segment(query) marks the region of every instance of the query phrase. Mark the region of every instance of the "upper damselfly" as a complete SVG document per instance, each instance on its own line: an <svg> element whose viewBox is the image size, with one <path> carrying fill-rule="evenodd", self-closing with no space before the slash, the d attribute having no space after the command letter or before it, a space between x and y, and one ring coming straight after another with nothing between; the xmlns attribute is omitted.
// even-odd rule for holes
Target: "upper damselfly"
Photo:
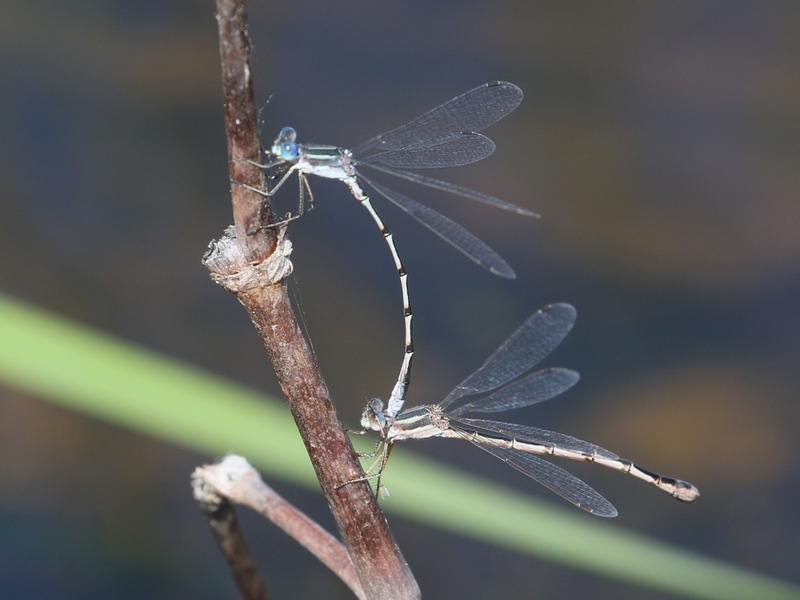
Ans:
<svg viewBox="0 0 800 600"><path fill-rule="evenodd" d="M374 209L363 187L368 187L399 208L475 262L500 277L515 278L515 272L495 251L459 224L427 206L375 181L372 174L388 175L526 216L537 216L532 211L480 192L417 173L412 170L462 166L477 162L491 155L495 149L495 143L480 132L512 112L522 101L523 91L511 82L488 82L464 93L396 128L369 139L352 150L339 146L299 143L295 129L288 127L281 129L268 152L268 162L260 167L271 169L276 183L268 191L250 188L266 196L274 195L294 172L298 174L299 202L297 213L275 225L282 225L302 215L305 209L305 194L313 208L314 197L307 177L311 175L342 181L354 196L368 211L386 241L401 281L405 331L405 354L397 381L389 397L388 408L399 412L408 387L413 354L412 315L407 283L407 274L394 243L392 234Z"/></svg>

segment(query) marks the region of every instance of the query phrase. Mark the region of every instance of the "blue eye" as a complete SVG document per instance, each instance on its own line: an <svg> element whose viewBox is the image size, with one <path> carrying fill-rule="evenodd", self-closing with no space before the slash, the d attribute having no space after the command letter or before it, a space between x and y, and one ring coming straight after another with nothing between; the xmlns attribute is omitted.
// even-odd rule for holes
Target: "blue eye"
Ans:
<svg viewBox="0 0 800 600"><path fill-rule="evenodd" d="M289 161L297 159L298 155L297 145L293 142L280 142L282 143L277 143L272 146L271 153L276 156L285 160Z"/></svg>
<svg viewBox="0 0 800 600"><path fill-rule="evenodd" d="M284 127L279 131L278 135L274 141L270 152L275 156L287 161L295 161L298 157L298 150L295 142L297 135L296 130L291 127Z"/></svg>
<svg viewBox="0 0 800 600"><path fill-rule="evenodd" d="M282 144L282 157L286 159L293 159L297 157L297 145L293 142L289 142Z"/></svg>

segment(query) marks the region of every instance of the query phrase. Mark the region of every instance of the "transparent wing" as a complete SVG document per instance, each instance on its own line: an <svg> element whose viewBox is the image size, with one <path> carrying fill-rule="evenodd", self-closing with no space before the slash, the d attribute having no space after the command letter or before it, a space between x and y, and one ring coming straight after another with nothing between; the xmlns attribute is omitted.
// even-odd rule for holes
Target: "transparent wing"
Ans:
<svg viewBox="0 0 800 600"><path fill-rule="evenodd" d="M594 453L605 458L618 459L617 455L595 444L564 434L552 431L518 424L479 419L460 418L451 420L451 424L455 423L468 430L477 429L490 432L506 439L515 439L522 442L527 442L549 446L556 446L567 450L589 454Z"/></svg>
<svg viewBox="0 0 800 600"><path fill-rule="evenodd" d="M368 159L369 163L398 168L418 169L427 168L441 168L462 166L483 160L492 154L496 147L491 139L479 133L463 133L442 142L423 148L411 148L382 152L373 156ZM366 164L363 160L360 164Z"/></svg>
<svg viewBox="0 0 800 600"><path fill-rule="evenodd" d="M475 446L498 458L510 466L539 483L581 509L597 516L606 517L615 517L619 514L616 509L608 500L587 484L562 468L536 456L511 450L498 448L482 444L478 442L472 442Z"/></svg>
<svg viewBox="0 0 800 600"><path fill-rule="evenodd" d="M414 173L399 170L381 165L360 161L357 166L365 166L393 176L405 179L421 185L457 195L504 210L510 211L521 215L539 218L538 214L527 209L486 194L448 182Z"/></svg>
<svg viewBox="0 0 800 600"><path fill-rule="evenodd" d="M479 369L465 379L449 393L439 406L444 409L454 401L464 396L487 392L494 390L517 378L535 366L560 344L575 323L576 311L570 304L558 303L546 306L533 314L489 357Z"/></svg>
<svg viewBox="0 0 800 600"><path fill-rule="evenodd" d="M577 383L580 377L578 373L569 369L557 368L548 368L530 374L510 384L505 386L488 396L477 399L457 407L450 411L449 415L460 415L468 413L488 413L509 411L529 406L556 397Z"/></svg>
<svg viewBox="0 0 800 600"><path fill-rule="evenodd" d="M462 132L478 132L498 121L514 110L521 103L523 96L522 90L514 84L506 82L490 82L468 91L434 108L409 122L394 129L376 136L358 146L354 151L354 156L365 156L370 152L428 146L437 143Z"/></svg>
<svg viewBox="0 0 800 600"><path fill-rule="evenodd" d="M476 263L497 275L505 278L512 279L516 277L512 268L491 248L456 222L428 207L396 191L385 188L360 174L361 178L381 195Z"/></svg>

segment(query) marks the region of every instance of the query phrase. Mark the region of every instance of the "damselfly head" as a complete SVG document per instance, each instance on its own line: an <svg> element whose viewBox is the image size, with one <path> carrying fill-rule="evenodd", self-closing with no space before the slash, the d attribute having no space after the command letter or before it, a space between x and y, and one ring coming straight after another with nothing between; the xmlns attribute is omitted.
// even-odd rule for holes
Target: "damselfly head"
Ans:
<svg viewBox="0 0 800 600"><path fill-rule="evenodd" d="M298 156L298 149L295 142L297 135L296 130L290 127L284 127L279 132L274 141L270 151L272 155L285 161L290 162L297 160Z"/></svg>
<svg viewBox="0 0 800 600"><path fill-rule="evenodd" d="M383 432L386 426L386 418L384 414L384 406L383 401L378 398L372 398L367 404L362 413L360 424L364 429Z"/></svg>

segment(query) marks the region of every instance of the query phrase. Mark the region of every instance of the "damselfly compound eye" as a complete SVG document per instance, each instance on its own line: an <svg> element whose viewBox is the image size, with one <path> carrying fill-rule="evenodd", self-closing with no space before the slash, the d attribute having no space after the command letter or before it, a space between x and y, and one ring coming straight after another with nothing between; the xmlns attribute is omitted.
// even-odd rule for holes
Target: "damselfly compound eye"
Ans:
<svg viewBox="0 0 800 600"><path fill-rule="evenodd" d="M297 157L297 148L296 143L290 142L282 144L282 157L288 160L293 159Z"/></svg>
<svg viewBox="0 0 800 600"><path fill-rule="evenodd" d="M298 152L296 144L293 142L281 142L273 145L270 152L275 156L287 161L291 161L296 160L298 156Z"/></svg>

